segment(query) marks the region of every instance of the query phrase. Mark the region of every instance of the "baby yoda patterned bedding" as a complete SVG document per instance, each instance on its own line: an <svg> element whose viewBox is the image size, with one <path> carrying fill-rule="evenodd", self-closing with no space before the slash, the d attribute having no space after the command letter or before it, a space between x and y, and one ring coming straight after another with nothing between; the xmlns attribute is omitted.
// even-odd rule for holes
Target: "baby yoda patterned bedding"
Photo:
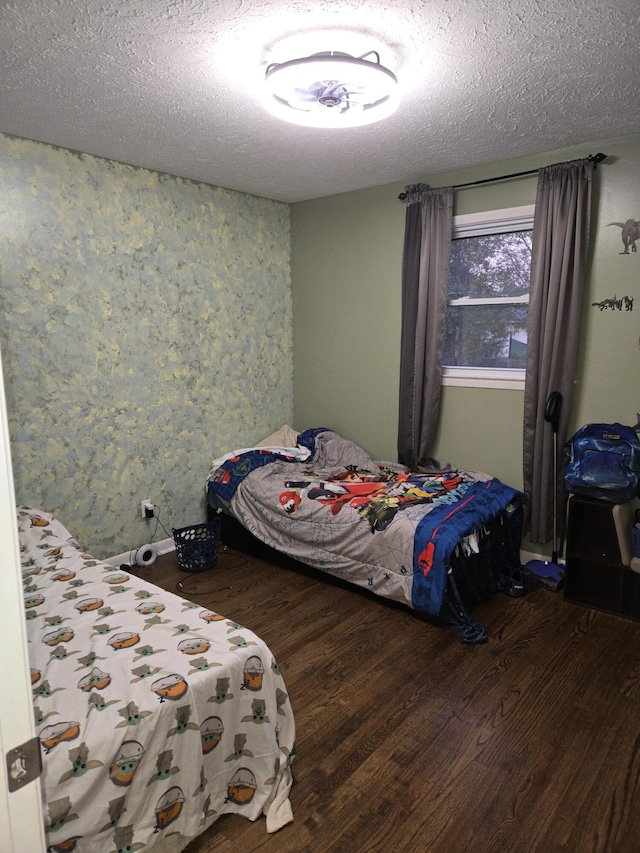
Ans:
<svg viewBox="0 0 640 853"><path fill-rule="evenodd" d="M265 813L267 831L273 831L293 819L288 796L291 783L290 763L294 750L294 721L285 685L272 654L260 638L240 625L85 554L62 525L43 511L18 507L18 520L37 735L42 748L44 808L48 849L92 853L110 853L119 849L178 850L224 813L235 812L253 820Z"/></svg>
<svg viewBox="0 0 640 853"><path fill-rule="evenodd" d="M434 474L412 473L401 465L374 462L361 448L327 428L313 428L299 434L296 448L248 448L230 453L214 461L207 483L209 505L232 515L260 541L297 560L406 605L437 621L446 610L452 617L445 626L459 632L463 642L485 642L486 631L458 600L452 602L450 563L454 552L478 553L482 546L486 554L498 539L504 551L509 526L516 528L519 510L518 492L484 473L456 470ZM492 543L487 532L491 524L498 532Z"/></svg>

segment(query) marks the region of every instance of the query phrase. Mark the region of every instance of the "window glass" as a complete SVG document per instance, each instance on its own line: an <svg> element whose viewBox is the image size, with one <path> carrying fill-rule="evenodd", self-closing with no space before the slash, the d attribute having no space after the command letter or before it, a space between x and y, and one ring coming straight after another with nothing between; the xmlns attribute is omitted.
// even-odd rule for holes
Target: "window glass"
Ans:
<svg viewBox="0 0 640 853"><path fill-rule="evenodd" d="M471 217L457 217L466 221L458 234L455 225L451 253L443 359L445 384L488 385L495 387L519 387L523 386L526 363L527 334L533 207L516 209L513 220L509 220L509 211L496 211L496 220L491 220L491 213L476 215L477 223L469 222Z"/></svg>
<svg viewBox="0 0 640 853"><path fill-rule="evenodd" d="M527 325L528 304L506 304L504 305L488 305L456 306L449 309L447 315L445 347L443 357L445 366L491 368L526 369Z"/></svg>

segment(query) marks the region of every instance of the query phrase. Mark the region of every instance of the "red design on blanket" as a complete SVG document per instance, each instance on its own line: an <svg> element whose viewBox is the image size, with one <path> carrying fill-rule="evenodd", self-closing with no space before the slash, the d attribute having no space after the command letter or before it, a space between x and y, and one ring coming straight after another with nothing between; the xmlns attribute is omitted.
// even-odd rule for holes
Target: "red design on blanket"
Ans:
<svg viewBox="0 0 640 853"><path fill-rule="evenodd" d="M418 557L418 564L424 576L428 574L432 567L434 555L435 545L432 541L429 541Z"/></svg>

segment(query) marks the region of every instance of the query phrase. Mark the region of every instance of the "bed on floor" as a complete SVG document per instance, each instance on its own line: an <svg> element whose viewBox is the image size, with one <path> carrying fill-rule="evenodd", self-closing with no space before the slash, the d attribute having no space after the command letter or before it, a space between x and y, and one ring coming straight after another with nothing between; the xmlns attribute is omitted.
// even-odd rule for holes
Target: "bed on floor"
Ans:
<svg viewBox="0 0 640 853"><path fill-rule="evenodd" d="M19 506L18 522L36 726L43 762L42 786L48 850L70 853L111 853L115 850L179 851L224 813L238 813L253 821L265 814L267 831L274 831L292 820L289 795L294 744L294 721L284 681L271 651L257 635L223 616L177 596L84 553L66 528L46 512Z"/></svg>
<svg viewBox="0 0 640 853"><path fill-rule="evenodd" d="M213 461L206 487L211 512L222 513L222 537L226 545L280 562L308 566L412 609L432 623L457 632L463 643L477 644L488 640L487 630L472 613L477 604L488 599L497 589L500 572L507 566L520 566L519 552L522 524L521 493L482 472L457 470L437 473L414 473L400 465L375 461L361 448L329 428L311 428L299 434L286 425L254 447L233 450Z"/></svg>

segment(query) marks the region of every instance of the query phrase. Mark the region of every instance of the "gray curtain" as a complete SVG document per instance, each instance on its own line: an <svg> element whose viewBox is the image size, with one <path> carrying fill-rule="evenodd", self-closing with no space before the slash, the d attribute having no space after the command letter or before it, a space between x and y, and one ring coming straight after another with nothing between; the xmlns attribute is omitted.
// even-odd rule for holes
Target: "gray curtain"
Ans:
<svg viewBox="0 0 640 853"><path fill-rule="evenodd" d="M443 342L453 218L453 188L431 188L422 183L405 188L407 201L402 271L402 319L398 443L398 460L415 471L443 470L451 466L431 458L430 451L436 432L440 406L442 368L441 361Z"/></svg>
<svg viewBox="0 0 640 853"><path fill-rule="evenodd" d="M559 392L563 397L557 437L558 503L558 531L562 530L566 500L562 472L562 448L567 438L567 423L572 401L580 319L588 258L593 162L585 159L549 166L539 171L534 217L524 414L523 457L524 490L528 498L525 510L525 526L532 542L547 543L553 536L553 428L545 419L546 404L551 392Z"/></svg>

